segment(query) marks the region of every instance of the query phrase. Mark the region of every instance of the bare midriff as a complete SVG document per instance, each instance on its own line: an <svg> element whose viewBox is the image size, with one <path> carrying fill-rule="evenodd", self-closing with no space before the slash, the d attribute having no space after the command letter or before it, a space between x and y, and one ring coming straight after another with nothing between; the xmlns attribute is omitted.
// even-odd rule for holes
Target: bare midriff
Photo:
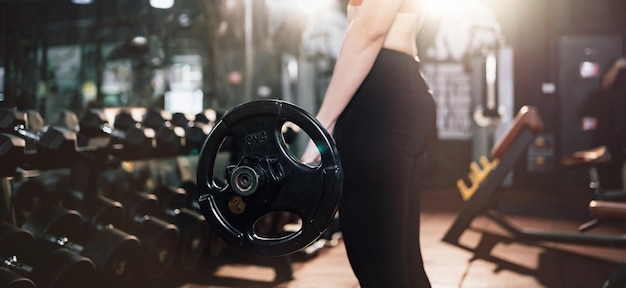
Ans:
<svg viewBox="0 0 626 288"><path fill-rule="evenodd" d="M412 56L417 56L417 49L416 38L419 31L420 30L423 17L423 5L421 0L405 0L402 4L383 45L383 48L385 48L402 52ZM367 0L350 0L348 6L348 20L351 22L357 14L363 1L369 1ZM380 2L385 0L376 0Z"/></svg>

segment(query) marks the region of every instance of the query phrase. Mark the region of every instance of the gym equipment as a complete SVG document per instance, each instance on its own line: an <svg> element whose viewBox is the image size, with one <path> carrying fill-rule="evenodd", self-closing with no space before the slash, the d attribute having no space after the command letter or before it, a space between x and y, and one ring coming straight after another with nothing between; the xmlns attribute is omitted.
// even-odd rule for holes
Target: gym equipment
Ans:
<svg viewBox="0 0 626 288"><path fill-rule="evenodd" d="M76 153L76 134L69 130L58 127L49 126L43 131L33 131L28 129L26 113L7 108L0 108L0 132L7 133L23 138L26 142L25 155L28 168L41 169L51 169L67 167L73 164L73 157ZM34 149L29 149L29 146L34 146Z"/></svg>
<svg viewBox="0 0 626 288"><path fill-rule="evenodd" d="M41 249L37 249L35 243L33 236L30 232L5 222L0 222L0 265L23 276L27 277L35 283L37 287L42 288L81 287L88 287L93 286L93 280L96 274L95 267L91 260L65 248L57 249L45 252Z"/></svg>
<svg viewBox="0 0 626 288"><path fill-rule="evenodd" d="M85 239L101 239L109 243L120 242L117 249L112 253L103 253L99 254L99 258L95 259L93 255L89 257L95 262L97 267L112 267L109 270L101 269L104 276L102 280L103 287L120 287L128 283L135 274L138 269L140 253L142 247L136 236L128 234L120 229L124 226L125 214L125 210L121 203L99 195L87 197L74 191L73 195L80 195L81 199L76 207L76 211L82 216L83 224L86 232ZM104 235L112 235L109 240L100 235L102 230L110 230Z"/></svg>
<svg viewBox="0 0 626 288"><path fill-rule="evenodd" d="M89 258L95 265L99 273L98 281L92 285L96 286L103 285L103 287L117 287L127 282L131 277L140 246L138 238L107 225L105 218L112 214L111 209L103 208L96 208L94 214L101 213L95 221L103 224L84 228L82 216L76 210L69 210L52 204L44 203L38 209L34 210L28 219L23 223L22 228L32 233L34 237L44 243L50 249L56 249L63 247ZM81 231L90 233L80 233Z"/></svg>
<svg viewBox="0 0 626 288"><path fill-rule="evenodd" d="M13 176L17 168L24 162L25 154L25 150L26 144L24 139L8 134L0 133L0 162L2 162L2 165L0 165L0 177L4 177Z"/></svg>
<svg viewBox="0 0 626 288"><path fill-rule="evenodd" d="M590 180L589 187L593 190L594 198L589 204L589 213L594 218L579 226L579 231L586 232L603 224L622 223L626 220L626 205L623 201L626 197L626 191L620 190L604 190L601 184L597 168L601 165L608 164L611 160L611 156L606 146L600 146L590 149L576 152L563 158L559 163L562 168L587 168ZM614 273L603 283L603 288L626 286L626 261L624 261Z"/></svg>
<svg viewBox="0 0 626 288"><path fill-rule="evenodd" d="M187 148L185 128L174 126L171 122L171 115L168 115L166 112L154 109L148 109L144 115L141 124L145 127L153 129L155 131L156 149L157 156L175 156L186 152ZM123 121L129 121L134 119L130 119L126 116ZM117 115L122 117L122 114Z"/></svg>
<svg viewBox="0 0 626 288"><path fill-rule="evenodd" d="M470 167L470 171L468 174L468 178L471 184L469 188L463 179L459 179L457 182L457 187L464 201L466 201L471 198L480 185L493 169L497 166L499 159L495 159L492 161L488 160L484 155L479 158L480 165L475 162L471 162Z"/></svg>
<svg viewBox="0 0 626 288"><path fill-rule="evenodd" d="M607 146L602 145L589 149L575 152L561 159L559 163L560 168L571 169L586 168L589 176L589 187L593 192L594 200L622 200L626 199L626 191L622 190L606 190L601 183L598 170L599 166L608 164L612 161L612 157Z"/></svg>
<svg viewBox="0 0 626 288"><path fill-rule="evenodd" d="M508 131L496 142L491 151L491 159L489 163L496 161L497 165L487 172L469 196L462 209L451 226L443 237L443 241L459 246L459 238L477 216L483 213L505 230L518 238L527 240L544 241L616 248L626 247L626 235L593 235L581 233L571 233L555 231L545 231L525 229L516 226L505 218L496 208L497 188L512 168L514 164L543 129L542 121L536 109L530 106L525 106L520 109ZM622 287L616 285L615 275L626 276L626 262L615 273L605 284L605 287ZM596 206L602 203L594 202ZM597 206L594 210L600 210Z"/></svg>
<svg viewBox="0 0 626 288"><path fill-rule="evenodd" d="M47 189L42 182L32 178L27 178L20 181L13 181L11 192L12 206L15 218L14 224L19 226L23 224L37 208L44 203L49 203L58 204L56 196Z"/></svg>
<svg viewBox="0 0 626 288"><path fill-rule="evenodd" d="M186 202L185 206L193 209L197 211L201 211L200 208L198 201L198 189L197 184L193 181L183 181L185 182L181 183L180 188L184 190L185 191L185 195L187 195Z"/></svg>
<svg viewBox="0 0 626 288"><path fill-rule="evenodd" d="M187 196L185 190L181 188L174 189L169 187L160 186L150 192L158 198L160 214L164 219L169 221L178 227L181 239L180 248L175 262L180 264L184 271L193 271L197 266L209 241L210 229L203 215L187 207Z"/></svg>
<svg viewBox="0 0 626 288"><path fill-rule="evenodd" d="M0 267L0 287L5 288L36 288L35 284L29 279L19 275L8 269L4 267Z"/></svg>
<svg viewBox="0 0 626 288"><path fill-rule="evenodd" d="M167 271L172 264L178 250L180 239L179 229L175 225L155 217L158 213L158 200L155 195L139 193L131 191L127 191L127 193L123 193L119 199L126 211L125 229L138 237L142 244L142 265L140 273L149 277L161 275Z"/></svg>
<svg viewBox="0 0 626 288"><path fill-rule="evenodd" d="M276 100L259 100L242 104L226 112L211 131L202 149L198 163L197 178L200 208L212 230L229 245L250 253L265 256L277 256L286 255L299 251L317 240L327 228L336 213L342 191L342 170L339 156L331 136L315 118L303 109L284 101ZM288 121L292 122L308 134L321 152L321 163L301 163L296 156L290 153L281 131L283 125ZM277 212L289 212L298 216L302 224L298 231L284 236L276 237L259 236L255 228L258 220L265 216ZM231 149L237 157L236 164L228 168L228 183L221 186L214 179L216 174L222 171L214 171L215 157L222 144L229 139L234 143Z"/></svg>
<svg viewBox="0 0 626 288"><path fill-rule="evenodd" d="M102 110L94 109L89 109L81 119L79 124L80 128L80 134L89 140L84 142L90 142L89 146L97 144L102 147L111 147L120 156L126 159L140 159L148 157L153 150L154 132L152 129L141 129L136 126L125 123L125 116L120 116L119 123L115 123L115 126L111 126L108 121L106 116ZM121 114L131 116L127 111Z"/></svg>
<svg viewBox="0 0 626 288"><path fill-rule="evenodd" d="M184 113L177 112L172 114L171 122L173 126L183 128L185 132L186 149L187 153L193 153L195 154L199 152L203 144L211 129L213 128L215 121L212 121L205 117L204 116L205 120L190 121ZM198 115L204 115L203 113Z"/></svg>

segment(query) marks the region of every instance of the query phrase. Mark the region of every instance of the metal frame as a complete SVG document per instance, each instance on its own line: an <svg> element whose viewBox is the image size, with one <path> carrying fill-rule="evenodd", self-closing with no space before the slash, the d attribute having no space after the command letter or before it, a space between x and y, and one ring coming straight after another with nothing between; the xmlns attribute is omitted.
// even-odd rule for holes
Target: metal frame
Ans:
<svg viewBox="0 0 626 288"><path fill-rule="evenodd" d="M616 248L626 247L626 234L613 236L609 235L590 235L579 232L575 233L534 230L521 228L508 221L495 207L497 199L495 198L499 187L513 167L517 160L522 156L537 134L530 127L525 127L514 142L500 160L497 166L489 173L469 200L465 204L453 223L444 236L442 240L454 245L459 245L459 238L478 215L485 214L497 224L520 240L532 240L605 247ZM626 260L617 269L604 283L603 288L621 287L626 284Z"/></svg>
<svg viewBox="0 0 626 288"><path fill-rule="evenodd" d="M468 228L475 217L483 213L492 206L492 200L497 193L497 189L512 168L515 163L524 152L530 143L534 140L535 134L531 128L525 127L516 140L507 151L498 164L488 175L486 179L481 184L477 189L473 196L467 201L451 227L447 232L443 239L446 242L454 244L458 243L458 239L467 227Z"/></svg>

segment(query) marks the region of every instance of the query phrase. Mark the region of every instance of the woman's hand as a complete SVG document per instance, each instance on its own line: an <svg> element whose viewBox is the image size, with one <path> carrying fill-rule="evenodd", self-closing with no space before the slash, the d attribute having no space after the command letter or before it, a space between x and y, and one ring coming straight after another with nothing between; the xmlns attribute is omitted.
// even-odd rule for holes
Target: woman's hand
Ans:
<svg viewBox="0 0 626 288"><path fill-rule="evenodd" d="M306 149L300 159L303 163L310 163L321 162L321 155L315 144L311 139L308 144Z"/></svg>

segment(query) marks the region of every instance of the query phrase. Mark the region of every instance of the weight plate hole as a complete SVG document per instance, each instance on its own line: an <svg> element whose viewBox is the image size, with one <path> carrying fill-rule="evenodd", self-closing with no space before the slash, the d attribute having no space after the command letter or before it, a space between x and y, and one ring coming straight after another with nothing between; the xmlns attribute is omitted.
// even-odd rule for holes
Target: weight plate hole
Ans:
<svg viewBox="0 0 626 288"><path fill-rule="evenodd" d="M280 238L300 231L302 226L300 217L297 214L285 211L273 211L266 214L259 218L254 224L254 232L258 237L265 238Z"/></svg>
<svg viewBox="0 0 626 288"><path fill-rule="evenodd" d="M223 139L222 144L218 150L217 154L215 156L215 160L213 168L213 183L220 187L225 187L227 182L228 173L227 169L229 164L231 160L231 155L230 148L234 145L234 141L232 137L228 136Z"/></svg>
<svg viewBox="0 0 626 288"><path fill-rule="evenodd" d="M284 143L289 153L292 157L298 161L300 161L302 156L310 141L311 137L300 127L296 124L292 122L286 121L283 125L281 129ZM312 168L316 168L320 166L319 162L315 162L311 163L302 163Z"/></svg>

